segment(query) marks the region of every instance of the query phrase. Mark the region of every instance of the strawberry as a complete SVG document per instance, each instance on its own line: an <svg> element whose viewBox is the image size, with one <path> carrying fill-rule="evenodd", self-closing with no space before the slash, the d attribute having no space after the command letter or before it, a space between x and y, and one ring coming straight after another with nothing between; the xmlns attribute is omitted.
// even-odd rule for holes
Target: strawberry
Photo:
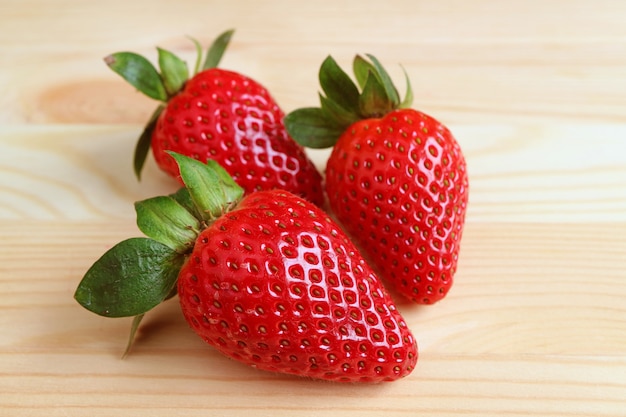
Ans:
<svg viewBox="0 0 626 417"><path fill-rule="evenodd" d="M179 154L173 154L180 167L182 180L187 186L174 195L154 198L136 203L138 227L149 237L128 239L111 248L87 272L75 292L75 299L88 310L107 317L136 316L131 333L131 340L144 314L156 305L178 293L182 313L193 330L210 345L229 357L262 370L335 381L367 382L390 381L408 375L417 362L417 345L404 320L375 274L340 228L317 206L285 190L265 190L243 196L244 192L216 162L210 160L205 164Z"/></svg>
<svg viewBox="0 0 626 417"><path fill-rule="evenodd" d="M231 38L233 31L227 31L217 38L208 51L202 69L198 71L203 53L196 41L198 56L194 73L190 78L187 65L171 52L158 48L160 73L146 58L131 52L119 52L104 58L108 66L144 94L161 102L140 137L135 150L134 165L136 174L139 178L150 147L158 167L176 179L179 174L177 164L166 151L172 151L203 161L210 158L222 165L247 192L277 188L284 189L308 199L319 206L323 203L321 176L302 148L287 133L283 124L284 113L264 86L240 73L216 68Z"/></svg>
<svg viewBox="0 0 626 417"><path fill-rule="evenodd" d="M384 279L400 293L417 303L430 304L441 300L449 291L456 270L468 198L468 178L464 156L459 145L448 128L428 114L410 108L413 96L408 76L406 96L402 102L389 75L375 57L368 55L369 60L356 55L353 65L358 87L330 56L322 64L319 75L320 83L325 95L320 95L321 107L294 110L284 119L287 129L295 140L308 147L319 148L334 146L327 162L325 187L332 211Z"/></svg>

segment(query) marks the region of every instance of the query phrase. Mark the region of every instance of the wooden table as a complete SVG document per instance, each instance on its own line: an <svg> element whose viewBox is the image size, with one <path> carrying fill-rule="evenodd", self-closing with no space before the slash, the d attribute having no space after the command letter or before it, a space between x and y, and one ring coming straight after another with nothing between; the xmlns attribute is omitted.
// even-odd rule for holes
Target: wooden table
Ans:
<svg viewBox="0 0 626 417"><path fill-rule="evenodd" d="M401 416L626 416L626 1L368 1L139 1L2 1L0 8L0 416ZM171 49L193 61L193 49L188 34L206 44L222 31L232 27L238 29L221 67L242 71L266 85L286 111L316 102L317 68L328 53L347 66L355 53L372 52L402 81L401 63L413 79L416 107L444 121L454 131L467 156L471 184L470 203L457 280L450 296L431 308L398 303L420 344L420 360L413 374L398 382L379 385L338 385L264 373L226 359L195 337L183 320L175 299L148 314L132 355L121 361L130 321L99 318L83 310L71 297L83 273L99 255L119 240L139 234L134 222L133 201L174 190L176 186L149 161L141 184L132 176L131 155L135 139L155 103L135 92L105 66L101 57L124 48L156 57L154 44ZM311 152L321 170L327 152Z"/></svg>

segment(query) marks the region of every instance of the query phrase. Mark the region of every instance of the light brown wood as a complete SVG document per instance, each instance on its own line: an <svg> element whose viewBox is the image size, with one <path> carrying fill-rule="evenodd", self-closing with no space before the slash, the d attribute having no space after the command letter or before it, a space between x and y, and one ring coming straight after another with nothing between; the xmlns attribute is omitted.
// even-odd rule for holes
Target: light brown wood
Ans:
<svg viewBox="0 0 626 417"><path fill-rule="evenodd" d="M422 1L214 2L85 2L70 0L62 4L33 0L0 5L0 361L0 416L294 416L412 416L623 416L626 411L626 27L626 3L619 1ZM165 46L193 60L193 49L185 34L207 43L225 28L237 29L222 66L241 71L266 84L286 110L316 103L318 65L328 53L347 66L355 53L374 52L400 81L403 66L412 78L417 106L449 124L465 151L470 174L470 202L456 283L445 301L423 308L398 299L398 305L418 340L421 355L415 372L401 381L379 385L337 385L260 372L226 359L197 338L183 321L175 298L148 313L130 357L121 359L131 321L99 318L85 311L72 299L74 289L91 262L119 240L140 235L134 223L133 201L177 189L150 159L141 184L134 179L130 162L135 140L155 104L126 85L102 63L102 56L124 48L155 56L153 45ZM329 151L310 151L321 171Z"/></svg>

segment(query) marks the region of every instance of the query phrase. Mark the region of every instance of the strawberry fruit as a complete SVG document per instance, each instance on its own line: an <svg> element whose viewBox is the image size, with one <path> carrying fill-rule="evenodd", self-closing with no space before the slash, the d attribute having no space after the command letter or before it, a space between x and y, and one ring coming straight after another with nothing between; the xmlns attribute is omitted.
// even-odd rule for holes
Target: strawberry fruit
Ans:
<svg viewBox="0 0 626 417"><path fill-rule="evenodd" d="M379 273L399 292L415 302L429 304L442 299L450 289L456 269L468 198L468 179L465 160L461 148L448 128L427 114L410 108L414 96L407 76L407 93L402 101L388 73L374 56L368 55L369 60L357 55L352 63L358 87L330 56L324 61L319 72L320 85L325 95L320 94L321 106L295 110L286 117L285 124L292 137L301 144L314 148L334 147L327 162L325 186L331 208L338 220L368 257Z"/></svg>
<svg viewBox="0 0 626 417"><path fill-rule="evenodd" d="M222 33L213 43L202 62L202 51L196 40L197 58L194 72L190 78L187 64L170 51L158 48L158 60L160 72L144 57L130 52L118 52L106 57L105 61L109 67L147 96L161 102L140 136L135 151L134 163L135 173L139 178L150 147L158 167L176 179L179 174L177 164L167 151L172 151L203 161L213 159L226 169L236 182L248 192L277 188L286 190L303 197L318 205L323 203L321 176L302 148L288 136L283 124L284 113L264 86L241 73L216 68L233 34L233 30Z"/></svg>
<svg viewBox="0 0 626 417"><path fill-rule="evenodd" d="M158 304L178 293L183 315L194 331L209 344L229 357L262 370L335 381L367 382L390 381L409 375L417 361L417 345L404 320L375 274L339 227L319 207L284 190L264 190L247 195L217 163L211 160L205 164L179 154L172 154L179 164L182 180L187 187L173 195L153 198L136 203L138 227L149 237L128 239L111 248L87 272L75 292L75 299L90 311L108 317L134 316L131 340L144 314Z"/></svg>

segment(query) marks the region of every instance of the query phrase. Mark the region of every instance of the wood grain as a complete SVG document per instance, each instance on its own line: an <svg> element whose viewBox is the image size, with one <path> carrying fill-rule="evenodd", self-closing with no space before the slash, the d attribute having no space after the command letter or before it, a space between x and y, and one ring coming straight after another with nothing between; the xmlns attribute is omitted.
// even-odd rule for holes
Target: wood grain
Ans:
<svg viewBox="0 0 626 417"><path fill-rule="evenodd" d="M510 125L450 125L466 155L471 181L471 202L468 214L468 221L509 222L626 222L626 153L623 148L623 139L626 135L626 125L559 124L517 123ZM38 219L81 219L134 218L133 201L176 190L177 184L158 170L150 156L142 182L137 182L132 171L132 152L142 126L136 125L38 125L0 128L0 140L3 144L3 151L0 155L0 174L6 182L0 184L0 217ZM311 157L322 172L329 150L309 150Z"/></svg>
<svg viewBox="0 0 626 417"><path fill-rule="evenodd" d="M222 415L245 415L252 412L264 415L316 415L325 410L338 415L423 414L436 415L474 415L621 416L626 385L622 371L626 365L624 331L626 327L625 287L623 281L626 226L615 229L614 225L467 224L461 268L453 291L443 303L426 309L399 302L399 307L419 340L421 357L417 371L401 382L376 386L348 386L301 380L257 371L228 360L199 340L184 322L174 299L149 313L130 357L120 360L129 327L128 319L106 319L87 314L71 299L73 290L88 265L110 245L137 232L132 222L39 222L23 225L2 223L0 305L3 332L0 353L0 403L7 415L83 415L87 412L97 415L168 415L178 406L191 415L203 415L208 408Z"/></svg>
<svg viewBox="0 0 626 417"><path fill-rule="evenodd" d="M0 3L0 317L0 416L279 416L590 416L623 417L626 412L626 81L626 2L615 0L479 1L445 0L435 2L394 0L385 3L369 0L299 2L287 1L111 1L103 2L26 0ZM466 154L470 176L470 202L455 285L447 298L435 306L418 307L398 298L398 306L418 340L421 355L415 372L399 382L377 385L340 385L264 373L226 359L196 337L184 321L175 298L147 314L130 357L121 359L130 325L128 319L106 319L89 314L73 300L73 293L84 272L103 252L122 239L138 235L132 202L176 190L177 184L148 161L142 182L135 181L130 163L134 143L155 103L136 92L103 65L102 58L111 52L130 49L156 58L155 44L194 60L189 34L206 44L222 30L233 27L237 30L222 66L244 72L266 85L285 110L316 103L318 66L328 53L347 66L355 53L373 52L386 64L395 79L403 79L401 64L412 78L417 107L448 123ZM321 171L328 151L309 151Z"/></svg>
<svg viewBox="0 0 626 417"><path fill-rule="evenodd" d="M626 5L618 0L528 2L517 0L504 2L448 0L433 2L386 1L384 8L375 0L321 1L313 3L273 0L260 5L254 0L239 0L236 6L214 1L150 2L151 8L140 2L109 0L106 4L72 0L66 2L68 13L60 13L57 4L40 0L3 4L1 45L3 52L3 74L0 78L0 121L14 123L85 123L144 122L155 105L135 92L105 67L102 58L112 52L131 49L156 59L155 45L170 48L193 63L195 49L185 35L194 36L206 45L222 30L233 27L238 30L222 65L243 72L267 85L286 110L317 102L317 68L327 54L333 54L340 63L348 65L355 53L375 53L387 66L402 81L401 63L411 76L416 92L416 105L450 123L486 123L537 120L625 123L626 87L622 79L626 56L623 52L626 27L623 23Z"/></svg>

